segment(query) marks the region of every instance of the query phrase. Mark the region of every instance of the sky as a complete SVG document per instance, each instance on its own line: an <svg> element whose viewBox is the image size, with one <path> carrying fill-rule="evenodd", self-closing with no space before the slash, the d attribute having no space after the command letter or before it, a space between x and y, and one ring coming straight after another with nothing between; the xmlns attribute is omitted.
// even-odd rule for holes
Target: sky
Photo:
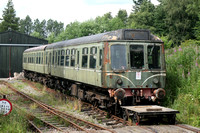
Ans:
<svg viewBox="0 0 200 133"><path fill-rule="evenodd" d="M12 0L16 14L17 17L20 17L20 19L24 19L28 14L32 20L32 21L38 18L41 21L45 19L46 20L52 19L65 24L66 25L70 23L71 22L77 21L82 22L90 19L94 19L98 16L102 16L106 13L111 12L111 13L114 18L120 9L123 9L127 11L128 15L131 13L133 4L133 0ZM0 18L2 18L3 11L6 7L8 0L0 0ZM152 2L156 5L158 4L157 0L152 0Z"/></svg>

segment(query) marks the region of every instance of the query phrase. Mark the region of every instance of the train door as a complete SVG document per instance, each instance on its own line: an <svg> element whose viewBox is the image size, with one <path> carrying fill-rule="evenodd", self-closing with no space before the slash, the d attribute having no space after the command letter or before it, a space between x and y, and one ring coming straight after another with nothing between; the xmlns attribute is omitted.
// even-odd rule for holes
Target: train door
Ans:
<svg viewBox="0 0 200 133"><path fill-rule="evenodd" d="M48 61L48 74L51 74L51 59L52 55L50 51Z"/></svg>

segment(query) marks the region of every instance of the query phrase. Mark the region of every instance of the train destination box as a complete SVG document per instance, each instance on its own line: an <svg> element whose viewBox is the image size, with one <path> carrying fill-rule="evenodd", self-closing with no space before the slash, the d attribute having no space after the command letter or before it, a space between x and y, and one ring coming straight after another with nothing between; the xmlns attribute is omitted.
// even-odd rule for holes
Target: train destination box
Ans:
<svg viewBox="0 0 200 133"><path fill-rule="evenodd" d="M11 113L12 109L12 105L10 101L6 99L0 99L0 115L9 115L7 114Z"/></svg>

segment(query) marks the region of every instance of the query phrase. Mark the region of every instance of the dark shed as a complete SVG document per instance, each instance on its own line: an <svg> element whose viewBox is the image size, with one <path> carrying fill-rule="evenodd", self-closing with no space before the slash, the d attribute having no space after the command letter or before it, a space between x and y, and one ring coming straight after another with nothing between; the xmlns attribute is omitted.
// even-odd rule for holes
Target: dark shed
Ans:
<svg viewBox="0 0 200 133"><path fill-rule="evenodd" d="M24 34L13 31L9 31L5 32L0 32L0 78L7 78L11 76L13 76L14 72L21 72L22 70L22 59L23 53L25 49L29 48L46 44L48 44L48 42L47 40L41 39Z"/></svg>

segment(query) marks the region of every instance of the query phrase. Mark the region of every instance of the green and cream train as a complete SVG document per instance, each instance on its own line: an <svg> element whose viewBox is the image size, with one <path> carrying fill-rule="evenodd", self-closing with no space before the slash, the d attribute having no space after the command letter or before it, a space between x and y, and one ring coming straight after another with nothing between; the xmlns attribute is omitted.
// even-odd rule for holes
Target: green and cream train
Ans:
<svg viewBox="0 0 200 133"><path fill-rule="evenodd" d="M165 95L165 89L164 91L166 74L164 52L164 44L159 38L151 34L149 30L122 29L118 30L94 35L78 38L32 48L25 50L23 54L23 68L25 77L34 81L42 82L49 87L55 88L63 91L70 92L70 94L77 97L91 102L101 107L111 107L114 105L136 105L144 103L151 103L163 98Z"/></svg>

